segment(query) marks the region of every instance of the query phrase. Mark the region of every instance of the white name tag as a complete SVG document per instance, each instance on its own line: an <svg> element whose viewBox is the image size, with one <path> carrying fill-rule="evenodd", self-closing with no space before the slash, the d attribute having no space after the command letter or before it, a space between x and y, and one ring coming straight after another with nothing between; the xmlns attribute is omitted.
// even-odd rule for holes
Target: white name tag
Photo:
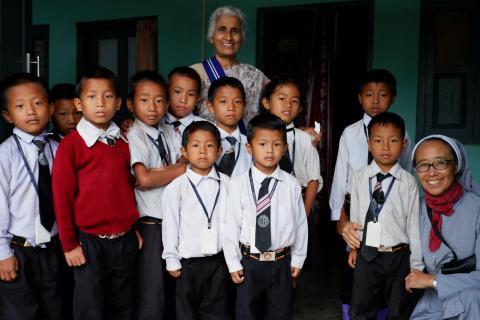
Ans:
<svg viewBox="0 0 480 320"><path fill-rule="evenodd" d="M256 227L252 227L250 231L250 240L251 238L250 245L250 253L260 253L260 251L255 247L256 235Z"/></svg>
<svg viewBox="0 0 480 320"><path fill-rule="evenodd" d="M377 248L380 247L381 231L381 224L378 222L374 222L372 221L368 223L367 228L367 232L365 244L368 246L375 247Z"/></svg>
<svg viewBox="0 0 480 320"><path fill-rule="evenodd" d="M202 230L201 235L201 253L207 255L212 255L217 254L217 230L212 228L210 229L207 228Z"/></svg>
<svg viewBox="0 0 480 320"><path fill-rule="evenodd" d="M47 230L45 228L41 223L40 217L39 214L36 218L35 222L36 226L36 231L35 236L36 234L35 240L36 244L39 244L46 243L50 242L51 238L50 232Z"/></svg>

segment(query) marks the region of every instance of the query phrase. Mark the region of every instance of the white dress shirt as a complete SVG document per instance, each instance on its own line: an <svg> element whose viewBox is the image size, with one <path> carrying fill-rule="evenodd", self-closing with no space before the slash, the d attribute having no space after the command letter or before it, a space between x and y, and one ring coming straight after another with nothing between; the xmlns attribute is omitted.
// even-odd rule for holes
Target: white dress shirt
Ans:
<svg viewBox="0 0 480 320"><path fill-rule="evenodd" d="M351 176L353 172L359 170L368 165L368 142L365 130L372 118L365 112L362 119L345 128L340 138L338 151L331 191L329 202L331 210L331 220L339 220L342 207L343 207L345 196L350 193L350 186ZM412 164L410 156L411 152L411 146L409 137L406 131L405 136L407 145L400 155L399 162L403 168L409 172L412 170Z"/></svg>
<svg viewBox="0 0 480 320"><path fill-rule="evenodd" d="M97 140L103 143L108 145L107 138L113 138L117 139L121 138L128 143L121 134L120 129L113 121L110 121L109 127L105 130L98 128L91 123L83 117L82 117L78 124L76 128L79 134L89 148L93 146L97 141Z"/></svg>
<svg viewBox="0 0 480 320"><path fill-rule="evenodd" d="M301 188L295 178L277 166L276 170L269 176L273 178L270 182L269 191L273 187L275 180L279 180L271 200L270 214L271 232L271 246L268 250L277 250L291 246L291 267L302 268L307 252L308 229L305 210L301 193ZM252 232L255 232L256 222L256 205L251 190L249 170L231 180L229 189L228 210L222 223L225 227L223 243L225 257L230 273L244 269L240 263L242 256L238 243L252 246ZM257 198L263 179L269 177L252 165L252 175L255 192Z"/></svg>
<svg viewBox="0 0 480 320"><path fill-rule="evenodd" d="M287 126L287 129L293 128L293 130L287 132L288 151L290 155L290 159L294 160L294 166L295 176L301 187L306 187L310 181L318 181L319 185L317 191L318 192L323 188L323 181L320 170L320 160L318 152L315 147L311 144L312 136L301 130L294 127L293 122ZM293 157L293 152L294 146L295 144L295 157Z"/></svg>
<svg viewBox="0 0 480 320"><path fill-rule="evenodd" d="M160 123L165 132L172 138L172 142L174 147L174 150L180 157L181 153L180 151L182 146L182 136L185 128L193 122L198 121L207 121L207 120L197 116L192 113L181 119L176 119L171 113L167 113ZM179 125L180 135L174 130L174 126L171 124L176 121L180 121L181 124Z"/></svg>
<svg viewBox="0 0 480 320"><path fill-rule="evenodd" d="M397 163L388 171L393 176L382 180L382 189L385 195L393 178L394 182L392 188L378 216L378 220L381 225L381 231L380 246L387 247L391 247L403 243L409 244L411 252L410 259L411 268L422 270L424 266L422 258L422 253L419 226L419 194L416 179ZM388 172L382 172L374 160L371 164L352 174L351 187L351 197L350 220L363 226L365 221L366 214L369 209L371 198L369 187L370 182L372 193L376 182L376 174L380 172L385 174ZM362 239L363 234L359 231L359 239Z"/></svg>
<svg viewBox="0 0 480 320"><path fill-rule="evenodd" d="M13 135L0 144L0 260L6 259L14 254L10 246L10 241L13 235L25 238L35 247L36 231L36 217L40 215L39 208L39 198L18 148ZM38 183L39 166L38 161L38 147L32 142L36 137L24 132L15 127L12 134L17 135L20 144L29 166L37 183ZM58 143L51 139L47 139L44 151L49 163L50 171L53 163L53 159L57 149ZM51 237L58 233L56 223L50 233ZM47 132L43 132L39 137L47 136Z"/></svg>
<svg viewBox="0 0 480 320"><path fill-rule="evenodd" d="M239 157L238 158L233 171L231 177L237 176L248 170L252 164L252 159L246 148L247 140L246 136L241 133L238 127L236 129L232 134L229 134L225 131L217 126L221 136L221 144L223 149L222 154L217 160L218 165L227 151L231 148L231 143L225 138L231 136L237 139L237 141L234 147L235 149L235 158Z"/></svg>
<svg viewBox="0 0 480 320"><path fill-rule="evenodd" d="M207 176L202 176L187 168L186 173L173 180L165 189L162 202L164 207L164 216L162 226L162 238L164 246L164 250L162 256L166 261L167 266L166 269L170 271L181 269L181 258L206 257L201 252L201 235L203 230L208 228L208 220L196 195L189 181L189 178L195 186L204 204L209 215L211 215L220 181L220 192L218 200L211 218L211 228L216 229L217 233L217 253L222 250L222 244L221 239L223 231L220 224L221 216L225 214L229 179L226 175L219 173L220 179L218 178L217 171L213 168Z"/></svg>
<svg viewBox="0 0 480 320"><path fill-rule="evenodd" d="M178 157L174 150L170 137L166 135L161 127L156 128L148 125L137 119L136 118L133 125L130 129L127 136L129 141L130 157L132 170L135 163L141 163L148 169L159 168L163 167L163 162L160 156L159 151L156 146L151 140L157 141L159 133L161 135L163 143L167 152L167 158L170 164L174 162ZM165 186L158 187L144 190L135 187L135 194L138 208L141 217L148 216L159 219L163 219L162 197Z"/></svg>

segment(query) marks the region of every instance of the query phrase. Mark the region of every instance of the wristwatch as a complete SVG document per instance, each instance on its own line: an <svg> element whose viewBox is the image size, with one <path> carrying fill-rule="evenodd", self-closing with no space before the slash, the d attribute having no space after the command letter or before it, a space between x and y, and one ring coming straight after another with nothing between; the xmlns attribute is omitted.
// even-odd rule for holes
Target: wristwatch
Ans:
<svg viewBox="0 0 480 320"><path fill-rule="evenodd" d="M432 286L436 291L437 287L437 282L435 278L432 283Z"/></svg>

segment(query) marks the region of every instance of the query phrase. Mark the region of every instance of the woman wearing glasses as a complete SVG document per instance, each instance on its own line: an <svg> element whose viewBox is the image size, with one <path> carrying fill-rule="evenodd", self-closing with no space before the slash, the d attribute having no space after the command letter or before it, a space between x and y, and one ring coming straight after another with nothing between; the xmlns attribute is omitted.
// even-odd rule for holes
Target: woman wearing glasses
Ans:
<svg viewBox="0 0 480 320"><path fill-rule="evenodd" d="M441 135L431 135L418 142L413 151L414 164L418 178L425 194L421 201L420 228L423 254L427 273L412 271L405 279L406 290L425 289L423 297L417 305L410 319L480 319L480 187L472 178L464 147L457 140Z"/></svg>

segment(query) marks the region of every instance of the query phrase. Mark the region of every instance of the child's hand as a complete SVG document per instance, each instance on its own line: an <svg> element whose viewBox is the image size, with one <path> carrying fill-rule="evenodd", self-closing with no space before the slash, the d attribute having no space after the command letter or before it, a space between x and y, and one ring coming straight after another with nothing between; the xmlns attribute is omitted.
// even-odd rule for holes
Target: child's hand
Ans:
<svg viewBox="0 0 480 320"><path fill-rule="evenodd" d="M177 278L179 278L181 275L181 269L177 269L179 270L168 271L172 277Z"/></svg>
<svg viewBox="0 0 480 320"><path fill-rule="evenodd" d="M236 284L240 284L244 282L244 275L243 270L238 270L240 271L232 272L231 275L232 281Z"/></svg>
<svg viewBox="0 0 480 320"><path fill-rule="evenodd" d="M140 251L143 247L143 239L139 231L135 231L137 237L138 243L138 248Z"/></svg>
<svg viewBox="0 0 480 320"><path fill-rule="evenodd" d="M18 261L14 255L10 257L3 260L0 260L0 280L8 282L14 281L17 277L17 273L19 266L19 265Z"/></svg>
<svg viewBox="0 0 480 320"><path fill-rule="evenodd" d="M362 226L356 223L352 222L346 222L343 227L342 230L342 236L343 238L349 246L349 247L353 249L357 249L360 248L360 240L358 239L357 232L359 230L363 230Z"/></svg>
<svg viewBox="0 0 480 320"><path fill-rule="evenodd" d="M189 162L183 155L177 160L177 163L181 163L186 165L190 163Z"/></svg>
<svg viewBox="0 0 480 320"><path fill-rule="evenodd" d="M292 284L292 288L296 288L297 284L297 279L301 271L301 268L291 267L291 272Z"/></svg>
<svg viewBox="0 0 480 320"><path fill-rule="evenodd" d="M74 249L70 251L64 253L68 266L74 267L78 267L83 265L86 263L86 259L84 255L82 247L79 245Z"/></svg>
<svg viewBox="0 0 480 320"><path fill-rule="evenodd" d="M352 249L349 254L348 259L348 264L350 267L354 269L356 264L357 251L356 249Z"/></svg>

